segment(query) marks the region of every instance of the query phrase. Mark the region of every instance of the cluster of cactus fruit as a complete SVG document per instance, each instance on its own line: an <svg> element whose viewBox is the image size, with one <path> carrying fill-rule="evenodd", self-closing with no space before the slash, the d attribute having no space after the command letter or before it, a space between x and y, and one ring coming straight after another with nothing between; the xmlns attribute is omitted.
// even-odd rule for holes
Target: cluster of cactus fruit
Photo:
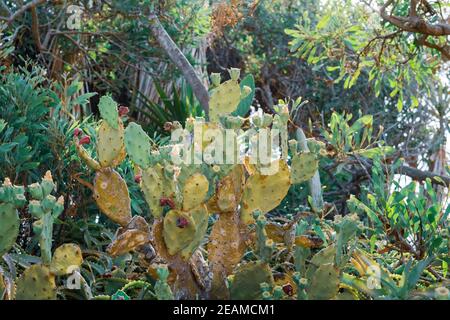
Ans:
<svg viewBox="0 0 450 320"><path fill-rule="evenodd" d="M277 129L280 137L278 156L269 163L251 162L248 149L234 153L234 160L243 160L221 165L205 163L173 163L172 156L180 146L177 142L158 148L138 124L131 122L125 127L122 118L128 112L127 108L119 107L108 95L101 98L99 108L102 119L97 130L95 154L98 160L83 146L92 141L79 129L75 130L74 141L79 156L96 174L91 189L98 207L109 219L120 226L107 250L111 256L119 256L132 251L139 252L156 272L155 294L158 299L187 298L277 299L296 295L300 299L327 299L336 297L340 284L340 268L344 259L338 246L343 247L349 239L348 233L340 240L315 254L306 270L305 264L311 248L316 248L316 242L303 235L295 235L295 225L291 224L289 234L294 230L294 240L287 245L293 251L296 268L279 281L274 276L271 269L271 261L277 242L265 215L279 205L287 194L291 185L308 181L318 170L318 149L311 148L312 152L300 152L295 141L288 139L289 108L280 104L275 115L258 112L244 119L245 111L250 109L254 86L251 81L247 82L250 86L239 84L239 69L231 69L229 81L220 83L220 75L212 75L213 88L211 92L209 123L202 118L188 119L184 128L178 123L173 123L172 128L182 129L192 146L184 153L192 155L196 149L205 150L212 144L211 136L194 137L196 125L221 131L227 129L233 132L232 144L242 139L250 129L257 132L268 128ZM81 251L77 246L68 244L58 248L52 256L52 225L64 209L62 198L57 199L50 193L56 188L48 173L40 183L29 186L28 191L32 198L27 207L35 219L34 230L40 244L42 262L27 269L17 281L16 298L51 299L56 297L55 276L69 274L73 266L80 266L82 262ZM9 251L14 244L18 234L20 221L17 209L27 203L23 188L14 186L7 179L0 190L0 255ZM141 216L132 216L129 193L126 182L115 169L128 155L135 167L136 177L152 215L151 225ZM255 258L242 264L243 257L250 248ZM123 289L114 298L123 299L128 297ZM248 144L258 143L252 137Z"/></svg>

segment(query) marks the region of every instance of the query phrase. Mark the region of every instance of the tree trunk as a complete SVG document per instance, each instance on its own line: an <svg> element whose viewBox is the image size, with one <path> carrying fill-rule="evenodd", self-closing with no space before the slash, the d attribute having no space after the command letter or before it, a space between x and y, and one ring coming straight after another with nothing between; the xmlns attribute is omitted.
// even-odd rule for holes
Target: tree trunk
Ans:
<svg viewBox="0 0 450 320"><path fill-rule="evenodd" d="M209 112L209 95L207 90L200 78L196 73L193 67L163 27L155 13L151 13L149 16L151 31L157 40L159 44L164 50L175 65L180 69L193 91L208 118Z"/></svg>

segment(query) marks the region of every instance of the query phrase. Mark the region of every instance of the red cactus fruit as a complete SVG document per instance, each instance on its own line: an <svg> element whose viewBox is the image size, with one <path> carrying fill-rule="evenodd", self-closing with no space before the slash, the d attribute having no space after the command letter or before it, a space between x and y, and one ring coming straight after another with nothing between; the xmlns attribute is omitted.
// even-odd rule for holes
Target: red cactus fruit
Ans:
<svg viewBox="0 0 450 320"><path fill-rule="evenodd" d="M128 114L129 110L129 108L125 106L120 106L119 109L119 116L122 117Z"/></svg>
<svg viewBox="0 0 450 320"><path fill-rule="evenodd" d="M137 174L136 176L135 174L134 180L136 183L140 183L142 179L142 175L141 174Z"/></svg>
<svg viewBox="0 0 450 320"><path fill-rule="evenodd" d="M289 283L287 284L285 284L282 288L283 291L286 295L291 296L294 294L293 286Z"/></svg>
<svg viewBox="0 0 450 320"><path fill-rule="evenodd" d="M185 228L189 223L187 219L183 217L180 217L177 219L176 226L180 228Z"/></svg>
<svg viewBox="0 0 450 320"><path fill-rule="evenodd" d="M85 135L87 136L83 136L79 141L79 144L82 145L86 144L90 144L91 140L89 136Z"/></svg>
<svg viewBox="0 0 450 320"><path fill-rule="evenodd" d="M82 130L79 128L75 128L74 131L73 135L76 137L80 136L82 134Z"/></svg>
<svg viewBox="0 0 450 320"><path fill-rule="evenodd" d="M160 206L168 206L172 209L176 208L175 207L175 204L173 200L174 199L168 198L161 198L160 201Z"/></svg>

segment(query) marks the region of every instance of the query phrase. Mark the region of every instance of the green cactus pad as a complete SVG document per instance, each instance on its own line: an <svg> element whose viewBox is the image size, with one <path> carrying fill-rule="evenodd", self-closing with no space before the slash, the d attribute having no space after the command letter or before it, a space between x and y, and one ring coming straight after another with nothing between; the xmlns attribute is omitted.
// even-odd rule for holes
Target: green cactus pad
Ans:
<svg viewBox="0 0 450 320"><path fill-rule="evenodd" d="M244 223L252 223L255 219L251 216L255 210L259 209L262 213L266 213L278 206L284 198L289 190L291 184L290 179L290 174L289 169L285 161L281 160L278 160L278 169L276 173L271 175L263 175L257 172L250 176L245 186L242 201L242 207L241 218Z"/></svg>
<svg viewBox="0 0 450 320"><path fill-rule="evenodd" d="M261 298L261 294L260 283L266 283L270 286L273 286L274 281L270 267L266 264L258 261L248 263L240 267L236 272L231 284L230 289L230 295L231 299L236 300L253 300Z"/></svg>
<svg viewBox="0 0 450 320"><path fill-rule="evenodd" d="M204 205L196 208L190 211L189 213L193 220L195 224L195 228L196 228L194 237L190 244L181 251L181 255L183 259L188 260L201 243L207 231L208 225L208 213Z"/></svg>
<svg viewBox="0 0 450 320"><path fill-rule="evenodd" d="M141 188L144 194L146 201L150 208L152 215L157 218L161 216L164 208L160 204L160 199L165 198L174 199L175 195L175 185L173 179L168 178L164 173L164 169L161 165L157 164L156 165L147 169L142 172Z"/></svg>
<svg viewBox="0 0 450 320"><path fill-rule="evenodd" d="M104 169L96 173L94 184L94 197L99 208L108 218L124 227L131 220L131 202L127 186L125 181L114 169Z"/></svg>
<svg viewBox="0 0 450 320"><path fill-rule="evenodd" d="M124 141L124 129L122 121L118 118L118 124L117 129L112 128L106 120L102 122L99 128L97 142L97 151L99 162L102 167L115 167L121 163L126 156Z"/></svg>
<svg viewBox="0 0 450 320"><path fill-rule="evenodd" d="M16 300L56 300L56 293L55 276L50 272L49 268L43 265L33 265L24 271L22 275L16 283L17 287Z"/></svg>
<svg viewBox="0 0 450 320"><path fill-rule="evenodd" d="M10 203L2 203L0 206L0 257L7 253L11 249L15 242L19 233L20 219L17 211L14 205Z"/></svg>
<svg viewBox="0 0 450 320"><path fill-rule="evenodd" d="M50 267L51 272L57 275L63 275L70 274L76 269L80 267L83 261L82 253L80 248L74 244L63 244L55 250Z"/></svg>
<svg viewBox="0 0 450 320"><path fill-rule="evenodd" d="M308 152L297 154L293 156L291 167L291 179L293 184L301 183L310 180L314 175L318 168L318 161L314 153Z"/></svg>
<svg viewBox="0 0 450 320"><path fill-rule="evenodd" d="M98 105L101 117L113 128L118 130L119 122L118 123L119 118L117 104L110 96L103 96L100 100L99 105Z"/></svg>
<svg viewBox="0 0 450 320"><path fill-rule="evenodd" d="M125 130L125 144L126 150L132 161L142 168L146 169L151 166L149 154L151 149L150 139L141 126L135 123L130 123Z"/></svg>
<svg viewBox="0 0 450 320"><path fill-rule="evenodd" d="M319 266L326 264L334 263L336 254L336 246L333 244L321 250L314 255L311 260L306 273L306 277L310 283L310 281L311 281L315 272Z"/></svg>
<svg viewBox="0 0 450 320"><path fill-rule="evenodd" d="M174 255L191 244L191 242L195 239L196 233L196 227L194 219L188 214L184 212L177 210L172 210L167 213L164 219L164 224L163 235L165 244L170 255Z"/></svg>
<svg viewBox="0 0 450 320"><path fill-rule="evenodd" d="M310 285L307 291L309 298L313 300L326 300L334 298L338 292L339 288L340 278L339 280L340 275L339 270L331 263L327 263L329 264L324 264L318 267L311 279Z"/></svg>
<svg viewBox="0 0 450 320"><path fill-rule="evenodd" d="M210 114L209 114L211 122L218 122L220 118L220 115L230 113L235 111L241 99L241 88L236 80L228 80L217 87L213 90L210 101Z"/></svg>
<svg viewBox="0 0 450 320"><path fill-rule="evenodd" d="M255 95L255 83L253 75L249 74L248 75L244 77L240 83L241 91L244 90L244 86L250 87L251 91L251 92L239 102L239 104L237 108L231 115L245 117L250 109L251 106Z"/></svg>
<svg viewBox="0 0 450 320"><path fill-rule="evenodd" d="M209 183L207 179L203 174L199 173L195 173L188 178L187 179L183 187L183 210L188 211L198 206L205 201L205 199L208 193L209 187Z"/></svg>

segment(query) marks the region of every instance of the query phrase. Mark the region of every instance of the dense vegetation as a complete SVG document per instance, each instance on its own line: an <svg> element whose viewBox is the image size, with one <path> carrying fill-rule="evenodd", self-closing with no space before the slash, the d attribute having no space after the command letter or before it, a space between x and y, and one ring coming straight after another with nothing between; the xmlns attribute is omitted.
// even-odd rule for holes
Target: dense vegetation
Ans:
<svg viewBox="0 0 450 320"><path fill-rule="evenodd" d="M343 1L279 0L165 0L83 1L1 0L0 13L0 299L94 299L111 300L142 299L336 299L340 300L405 299L449 299L449 203L450 170L447 159L449 111L450 4L432 0ZM254 150L268 144L273 154L268 159ZM215 161L225 156L234 161Z"/></svg>

